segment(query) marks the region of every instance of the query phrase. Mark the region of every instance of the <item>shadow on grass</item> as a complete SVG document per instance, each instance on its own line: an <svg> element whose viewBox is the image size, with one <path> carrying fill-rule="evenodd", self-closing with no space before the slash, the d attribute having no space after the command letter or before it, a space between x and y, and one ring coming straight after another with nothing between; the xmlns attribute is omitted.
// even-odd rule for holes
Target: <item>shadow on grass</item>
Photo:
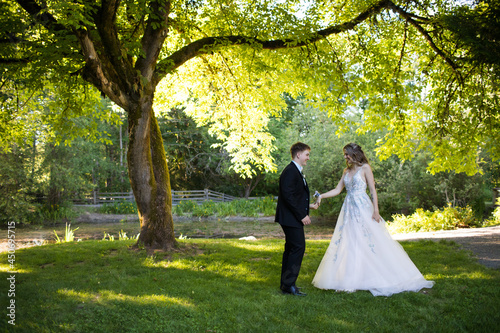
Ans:
<svg viewBox="0 0 500 333"><path fill-rule="evenodd" d="M308 241L306 255L298 282L309 295L303 298L282 295L278 289L283 240L265 240L254 242L244 242L236 240L184 240L179 242L185 251L157 254L152 257L146 255L145 251L135 251L128 249L135 241L91 241L52 245L20 250L16 254L16 326L11 328L2 318L2 326L25 332L179 332L277 332L288 331L343 332L378 331L420 332L431 331L449 332L462 331L491 332L499 329L498 303L500 296L500 272L484 268L473 261L467 252L458 250L454 243L425 241L402 243L406 251L425 276L437 283L434 288L418 293L404 293L386 297L373 297L369 292L361 291L352 294L318 290L310 285L316 269L328 245L328 241ZM2 266L0 285L2 300L7 299L6 266ZM2 263L6 263L6 254L2 254Z"/></svg>

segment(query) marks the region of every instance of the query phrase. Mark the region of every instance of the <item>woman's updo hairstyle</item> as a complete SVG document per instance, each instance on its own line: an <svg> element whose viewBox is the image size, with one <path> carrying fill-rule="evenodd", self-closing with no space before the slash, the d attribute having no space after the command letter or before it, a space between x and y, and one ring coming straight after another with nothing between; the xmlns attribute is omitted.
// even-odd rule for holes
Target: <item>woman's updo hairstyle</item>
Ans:
<svg viewBox="0 0 500 333"><path fill-rule="evenodd" d="M353 164L349 164L346 160L347 168L350 169L356 165L360 166L364 164L369 164L369 162L362 149L358 144L354 143L350 143L345 146L344 145L343 151L349 155L352 159L355 163Z"/></svg>

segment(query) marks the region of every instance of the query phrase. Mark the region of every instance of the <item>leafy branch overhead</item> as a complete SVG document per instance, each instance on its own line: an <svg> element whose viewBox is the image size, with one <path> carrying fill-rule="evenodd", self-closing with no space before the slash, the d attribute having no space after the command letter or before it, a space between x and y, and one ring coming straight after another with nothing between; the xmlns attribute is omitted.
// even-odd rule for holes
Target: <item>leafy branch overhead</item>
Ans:
<svg viewBox="0 0 500 333"><path fill-rule="evenodd" d="M174 12L170 1L151 1L149 10L145 13L141 13L141 17L148 16L142 38L138 38L141 42L141 55L135 58L130 54L123 54L124 44L120 37L127 38L121 35L117 20L120 7L120 1L103 1L101 7L89 4L91 14L89 18L85 19L86 14L82 13L81 21L76 23L77 16L69 22L72 26L61 24L48 10L47 6L38 5L36 1L18 0L17 2L27 11L36 22L42 25L50 32L66 34L70 32L77 36L86 64L85 70L88 71L93 84L106 87L105 82L112 81L114 73L133 79L136 74L132 69L140 72L146 80L151 80L155 74L156 83L166 74L182 65L189 60L203 54L209 54L220 48L239 45L247 45L260 49L273 50L306 46L330 36L352 30L358 25L364 22L384 9L390 9L412 24L425 38L434 51L440 56L453 68L457 67L449 56L437 46L430 34L423 26L431 22L430 20L411 13L389 0L381 0L368 7L354 18L316 31L305 32L293 38L288 37L268 40L251 36L239 35L231 35L209 36L197 39L178 49L162 59L158 57L165 40L169 35L169 31L172 27L171 22L176 22L168 17ZM92 31L96 31L100 35L97 39L92 35ZM5 58L4 62L14 60ZM154 73L155 66L160 69ZM101 82L95 81L99 78Z"/></svg>
<svg viewBox="0 0 500 333"><path fill-rule="evenodd" d="M199 2L149 1L146 6L140 2L103 1L100 5L89 1L82 4L67 4L52 8L33 0L18 0L18 4L30 15L24 18L25 25L18 30L7 29L3 44L14 44L25 43L39 45L46 37L68 49L58 51L60 58L75 60L74 70L124 109L128 109L131 102L127 97L129 91L138 92L143 87L153 91L161 79L172 74L191 59L222 53L237 46L247 45L255 51L297 48L307 50L308 57L320 55L318 48L326 41L332 49L328 52L341 52L332 45L332 36L345 33L365 39L368 32L376 38L384 38L374 29L380 29L383 24L393 28L395 35L391 36L395 43L401 42L400 25L404 24L405 43L425 41L434 54L429 54L428 49L420 47L409 52L411 45L402 50L410 57L420 56L414 52L426 53L429 63L423 65L420 71L428 73L436 61L436 56L449 66L453 74L448 74L440 84L449 92L434 101L440 101L438 107L446 112L438 118L440 136L444 137L452 131L447 109L452 108L451 104L468 85L467 81L474 73L462 63L457 43L453 43L453 32L448 31L444 18L449 18L453 13L446 9L451 6L445 2L441 6L424 2L396 2L388 0L361 2L342 7L338 4L324 5L309 3L307 15L300 19L293 11L300 7L297 1L284 4L265 2L256 8L260 10L250 19L245 18L253 8L251 3L241 2L237 4L223 1L212 7ZM0 59L4 64L25 63L34 56L27 50L20 52L9 52ZM33 24L46 30L37 41L36 36L22 37ZM348 48L363 49L362 40L351 40ZM349 96L352 90L346 89L341 94L349 98L362 98L359 93ZM393 91L390 95L397 96L400 82L395 82ZM284 71L282 66L270 65L267 70ZM260 25L270 15L275 15L268 19L269 27ZM239 51L231 53L231 58L240 58ZM395 108L404 107L400 101L395 101ZM408 31L408 24L415 28L414 32ZM283 20L285 29L277 26ZM365 32L365 28L371 23L372 28ZM459 8L463 19L464 8ZM397 111L400 118L405 112ZM373 57L378 55L373 47ZM303 86L296 90L308 90ZM335 113L343 112L338 107ZM431 16L427 12L438 13ZM209 18L203 20L196 16ZM405 135L409 134L405 126ZM405 80L397 77L396 81Z"/></svg>

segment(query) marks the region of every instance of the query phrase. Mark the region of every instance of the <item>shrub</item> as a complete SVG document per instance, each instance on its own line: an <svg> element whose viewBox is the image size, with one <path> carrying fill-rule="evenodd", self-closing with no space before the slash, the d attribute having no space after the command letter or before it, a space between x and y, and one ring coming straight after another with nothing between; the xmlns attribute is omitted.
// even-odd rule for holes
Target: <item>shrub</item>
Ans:
<svg viewBox="0 0 500 333"><path fill-rule="evenodd" d="M484 226L488 226L499 225L500 223L500 198L498 198L496 204L497 205L493 212L492 211L492 215L490 219L485 220L484 225Z"/></svg>
<svg viewBox="0 0 500 333"><path fill-rule="evenodd" d="M420 208L418 209L411 215L406 216L401 214L393 215L393 223L389 224L388 228L391 232L398 233L403 233L425 231L448 230L459 228L474 227L481 226L480 222L476 220L473 210L468 206L464 208L460 207L453 207L450 205L439 210L431 211L427 211Z"/></svg>
<svg viewBox="0 0 500 333"><path fill-rule="evenodd" d="M99 208L99 212L105 214L137 214L137 207L135 202L122 201L120 202L116 202L108 204L105 204Z"/></svg>
<svg viewBox="0 0 500 333"><path fill-rule="evenodd" d="M495 209L492 215L493 215L494 220L498 223L500 223L500 197L497 201L497 205L498 205Z"/></svg>
<svg viewBox="0 0 500 333"><path fill-rule="evenodd" d="M246 199L240 199L229 202L221 202L205 201L200 204L194 201L182 201L173 208L173 214L180 216L195 216L199 217L216 216L222 217L229 216L246 216L250 217L267 216L274 216L277 202L271 197L250 200ZM114 202L116 203L105 204L99 208L99 213L110 214L137 214L137 208L135 202Z"/></svg>
<svg viewBox="0 0 500 333"><path fill-rule="evenodd" d="M49 206L44 204L34 204L34 211L30 215L29 220L33 223L53 223L65 220L70 220L76 217L77 214L71 207L67 202L61 205L53 205Z"/></svg>
<svg viewBox="0 0 500 333"><path fill-rule="evenodd" d="M180 216L183 216L187 214L191 214L198 205L196 202L190 200L188 201L181 201L175 206L173 206L173 214Z"/></svg>
<svg viewBox="0 0 500 333"><path fill-rule="evenodd" d="M201 217L214 216L224 217L227 216L246 216L250 217L267 216L272 216L275 214L276 202L272 197L264 197L266 198L252 199L254 200L242 199L234 200L230 202L221 202L205 201L200 204L192 201L183 201L173 207L173 213L180 216L189 215Z"/></svg>
<svg viewBox="0 0 500 333"><path fill-rule="evenodd" d="M193 211L193 215L195 216L204 217L212 215L216 215L216 208L215 210L216 204L212 201L204 201L203 203L196 206Z"/></svg>

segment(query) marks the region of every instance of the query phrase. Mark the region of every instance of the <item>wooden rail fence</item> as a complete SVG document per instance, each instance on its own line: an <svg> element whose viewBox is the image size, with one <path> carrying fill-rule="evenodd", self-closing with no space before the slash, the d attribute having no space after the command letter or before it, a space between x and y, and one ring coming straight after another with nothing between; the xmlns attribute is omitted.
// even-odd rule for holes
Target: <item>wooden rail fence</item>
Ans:
<svg viewBox="0 0 500 333"><path fill-rule="evenodd" d="M239 198L222 193L206 189L204 190L176 191L172 191L172 204L176 205L183 201L193 201L199 203L206 201L221 202L228 202ZM132 192L105 192L93 191L93 193L82 198L73 199L73 203L77 205L89 205L87 204L99 205L120 202L134 202L135 200Z"/></svg>

